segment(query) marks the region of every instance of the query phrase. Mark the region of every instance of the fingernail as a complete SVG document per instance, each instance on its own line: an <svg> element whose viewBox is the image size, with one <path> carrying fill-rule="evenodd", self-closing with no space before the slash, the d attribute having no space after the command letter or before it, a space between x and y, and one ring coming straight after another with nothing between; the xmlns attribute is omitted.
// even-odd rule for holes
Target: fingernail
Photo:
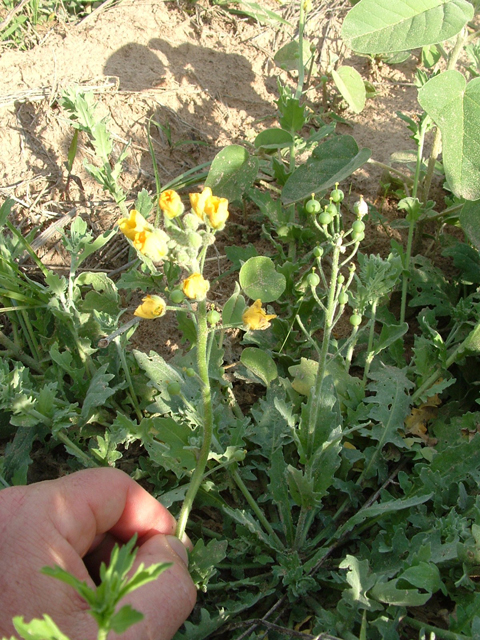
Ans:
<svg viewBox="0 0 480 640"><path fill-rule="evenodd" d="M188 559L188 553L186 548L183 544L177 537L170 535L166 535L166 540L168 544L174 553L179 556L186 566L188 567L189 562Z"/></svg>

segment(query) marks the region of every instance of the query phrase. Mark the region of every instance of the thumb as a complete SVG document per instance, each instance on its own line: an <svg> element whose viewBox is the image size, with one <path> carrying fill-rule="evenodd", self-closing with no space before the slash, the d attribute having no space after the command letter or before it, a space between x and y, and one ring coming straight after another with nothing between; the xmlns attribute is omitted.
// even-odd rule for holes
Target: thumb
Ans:
<svg viewBox="0 0 480 640"><path fill-rule="evenodd" d="M178 538L169 535L157 534L150 538L140 546L133 567L134 572L142 562L147 567L155 563L173 563L156 580L141 587L122 600L121 605L129 604L144 615L143 621L132 626L121 636L122 640L170 640L191 612L196 602L196 589L187 569L188 557L187 550Z"/></svg>

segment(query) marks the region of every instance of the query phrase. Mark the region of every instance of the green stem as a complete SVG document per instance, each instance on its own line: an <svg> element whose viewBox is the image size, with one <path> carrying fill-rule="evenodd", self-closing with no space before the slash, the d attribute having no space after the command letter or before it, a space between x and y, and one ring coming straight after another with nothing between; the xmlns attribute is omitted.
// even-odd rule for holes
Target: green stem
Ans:
<svg viewBox="0 0 480 640"><path fill-rule="evenodd" d="M62 431L58 431L55 435L55 438L59 440L67 447L74 452L75 456L81 460L85 467L91 468L95 468L99 466L93 459L84 452Z"/></svg>
<svg viewBox="0 0 480 640"><path fill-rule="evenodd" d="M414 619L406 615L402 620L404 623L416 629L420 630L424 630L430 633L434 633L436 638L443 640L472 640L471 636L466 636L436 627Z"/></svg>
<svg viewBox="0 0 480 640"><path fill-rule="evenodd" d="M283 543L282 543L266 518L264 514L253 497L247 487L244 483L237 470L231 471L231 474L233 479L244 496L248 503L267 533L274 539L279 549L283 549L284 547Z"/></svg>
<svg viewBox="0 0 480 640"><path fill-rule="evenodd" d="M404 269L402 285L401 305L400 316L400 323L403 323L405 320L407 296L408 291L409 273L410 262L412 250L415 222L413 216L411 216L408 235Z"/></svg>
<svg viewBox="0 0 480 640"><path fill-rule="evenodd" d="M333 253L330 280L330 284L325 314L322 345L319 357L319 361L309 418L307 441L307 455L311 456L314 437L318 416L322 386L326 370L326 365L331 334L334 324L334 319L336 307L336 298L337 280L339 269L339 259L342 239L340 235L335 242Z"/></svg>
<svg viewBox="0 0 480 640"><path fill-rule="evenodd" d="M304 0L300 0L299 28L299 39L298 62L298 74L299 74L296 93L295 98L300 101L303 92L303 88L305 73L303 58L303 38L305 22L305 17Z"/></svg>
<svg viewBox="0 0 480 640"><path fill-rule="evenodd" d="M183 539L188 519L195 497L202 482L204 472L209 456L213 432L213 412L210 382L208 372L207 349L208 328L206 319L207 313L206 300L198 302L197 321L197 364L198 372L203 384L202 389L203 413L203 441L199 453L196 467L192 475L190 482L180 513L175 534L178 538Z"/></svg>
<svg viewBox="0 0 480 640"><path fill-rule="evenodd" d="M420 398L423 393L427 390L443 375L444 369L437 369L417 390L412 396L412 400L415 401ZM464 349L464 343L462 343L455 348L455 349L447 359L445 363L445 369L448 369L455 361L460 352Z"/></svg>
<svg viewBox="0 0 480 640"><path fill-rule="evenodd" d="M139 406L138 400L133 384L125 354L124 348L120 345L120 336L117 336L114 340L117 350L125 375L130 392L131 399L134 407L135 412L139 421L143 420L143 416Z"/></svg>
<svg viewBox="0 0 480 640"><path fill-rule="evenodd" d="M363 386L365 387L367 382L368 374L370 367L374 357L373 343L375 332L376 309L378 303L378 299L375 299L372 303L371 312L370 327L366 359L363 378Z"/></svg>
<svg viewBox="0 0 480 640"><path fill-rule="evenodd" d="M0 330L0 344L11 351L15 358L19 360L24 364L37 373L42 374L43 370L36 361L27 354L11 340Z"/></svg>

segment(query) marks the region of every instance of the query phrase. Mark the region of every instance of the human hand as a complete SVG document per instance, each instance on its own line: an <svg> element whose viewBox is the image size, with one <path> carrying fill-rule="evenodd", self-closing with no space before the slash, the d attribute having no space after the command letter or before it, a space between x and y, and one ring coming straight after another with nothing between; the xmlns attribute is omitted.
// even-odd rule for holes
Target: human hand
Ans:
<svg viewBox="0 0 480 640"><path fill-rule="evenodd" d="M144 614L144 619L121 635L122 640L170 640L194 607L196 596L195 588L188 572L186 548L173 535L176 523L172 515L154 498L127 475L116 469L101 468L80 471L59 479L30 485L13 487L0 491L0 634L10 637L15 632L11 621L13 616L22 615L26 620L48 614L71 640L92 640L97 634L96 624L85 602L72 587L39 572L43 567L57 565L94 587L92 576L97 572L100 561L108 561L108 555L115 542L125 543L137 532L139 548L132 571L142 563L146 566L164 562L174 563L157 580L141 587L122 600L121 605L129 604Z"/></svg>

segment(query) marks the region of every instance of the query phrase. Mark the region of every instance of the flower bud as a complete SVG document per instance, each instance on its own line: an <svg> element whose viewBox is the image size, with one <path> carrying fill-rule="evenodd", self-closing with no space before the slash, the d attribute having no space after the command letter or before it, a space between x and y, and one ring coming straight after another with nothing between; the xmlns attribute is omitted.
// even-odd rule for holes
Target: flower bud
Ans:
<svg viewBox="0 0 480 640"><path fill-rule="evenodd" d="M200 301L205 299L208 291L210 287L210 283L199 273L194 273L184 280L182 287L184 294L190 299Z"/></svg>
<svg viewBox="0 0 480 640"><path fill-rule="evenodd" d="M369 210L368 205L365 201L363 197L363 195L360 195L358 201L354 203L353 207L353 211L358 218L360 219L367 215Z"/></svg>
<svg viewBox="0 0 480 640"><path fill-rule="evenodd" d="M195 231L197 230L200 224L200 219L195 215L191 213L187 213L183 218L183 223L185 226L185 228Z"/></svg>
<svg viewBox="0 0 480 640"><path fill-rule="evenodd" d="M166 303L160 296L156 295L148 295L142 299L142 304L138 306L134 313L135 316L145 319L153 319L165 315L166 311Z"/></svg>
<svg viewBox="0 0 480 640"><path fill-rule="evenodd" d="M190 231L187 235L188 239L188 243L191 248L195 249L199 249L202 245L203 244L203 240L202 236L198 233L194 231Z"/></svg>
<svg viewBox="0 0 480 640"><path fill-rule="evenodd" d="M162 210L168 218L172 219L177 217L184 212L184 206L179 195L176 191L172 190L167 190L162 192L159 198L159 205Z"/></svg>

